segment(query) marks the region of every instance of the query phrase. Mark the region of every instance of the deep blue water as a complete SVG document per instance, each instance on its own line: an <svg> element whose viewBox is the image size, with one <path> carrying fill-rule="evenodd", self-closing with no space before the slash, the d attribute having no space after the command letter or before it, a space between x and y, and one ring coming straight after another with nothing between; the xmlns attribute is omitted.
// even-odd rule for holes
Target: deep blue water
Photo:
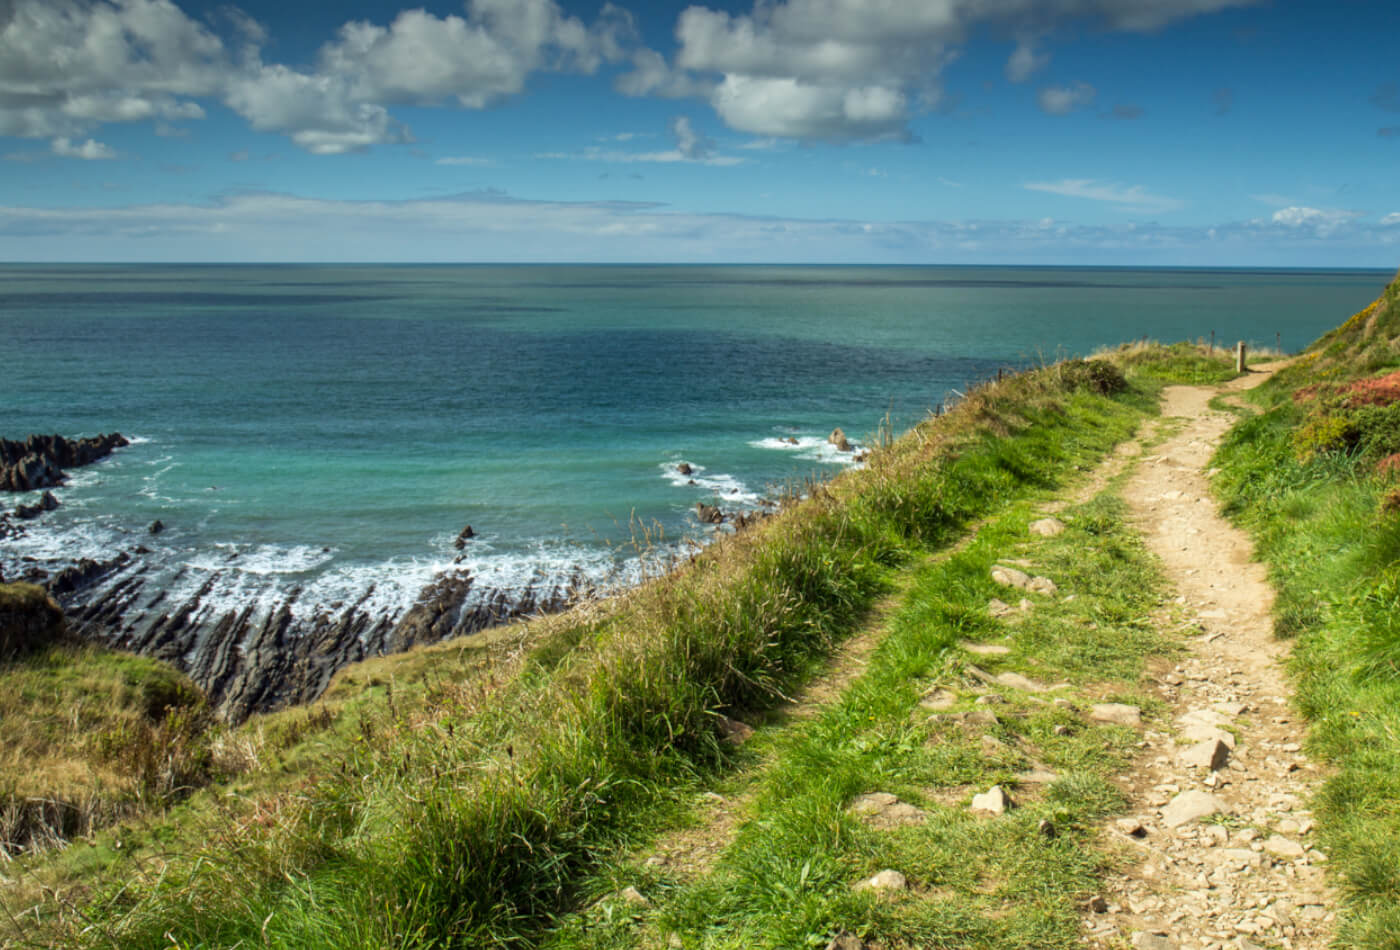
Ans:
<svg viewBox="0 0 1400 950"><path fill-rule="evenodd" d="M17 266L0 266L0 437L120 430L138 441L57 492L64 505L21 538L0 542L0 570L12 577L27 555L52 566L142 543L191 586L218 569L220 598L271 602L296 585L306 606L347 600L374 583L376 606L400 607L457 553L450 543L464 524L475 526L468 562L487 582L507 588L581 567L601 577L627 558L638 525L660 528L667 539L704 535L690 511L697 500L752 506L768 488L850 464L823 441L836 425L858 440L874 432L886 411L901 430L969 382L1010 366L1090 351L1128 338L1240 340L1299 348L1373 299L1391 276L1386 272L889 267ZM674 470L681 460L696 465L695 486ZM159 517L169 530L149 538L144 527Z"/></svg>

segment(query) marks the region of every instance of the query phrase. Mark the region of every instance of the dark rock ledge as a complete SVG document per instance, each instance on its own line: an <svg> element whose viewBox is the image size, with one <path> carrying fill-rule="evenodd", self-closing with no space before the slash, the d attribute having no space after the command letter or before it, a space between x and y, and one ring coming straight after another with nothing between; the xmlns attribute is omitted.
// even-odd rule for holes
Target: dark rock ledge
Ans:
<svg viewBox="0 0 1400 950"><path fill-rule="evenodd" d="M130 442L117 432L88 438L67 439L60 435L31 435L23 441L0 439L0 490L22 492L50 488L60 485L67 479L63 469L84 466L106 457L117 448L127 446Z"/></svg>

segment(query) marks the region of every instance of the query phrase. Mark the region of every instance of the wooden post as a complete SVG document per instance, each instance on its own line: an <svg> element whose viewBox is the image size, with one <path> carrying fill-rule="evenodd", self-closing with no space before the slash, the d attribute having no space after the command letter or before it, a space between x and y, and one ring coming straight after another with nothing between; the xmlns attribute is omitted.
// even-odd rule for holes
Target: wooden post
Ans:
<svg viewBox="0 0 1400 950"><path fill-rule="evenodd" d="M1281 331L1276 333L1276 348L1280 354L1283 352L1281 346Z"/></svg>
<svg viewBox="0 0 1400 950"><path fill-rule="evenodd" d="M1237 345L1236 364L1236 371L1243 374L1246 370L1246 345L1245 341L1239 341Z"/></svg>
<svg viewBox="0 0 1400 950"><path fill-rule="evenodd" d="M1210 348L1209 353L1213 356L1214 345L1215 339L1215 332L1213 329L1210 334Z"/></svg>

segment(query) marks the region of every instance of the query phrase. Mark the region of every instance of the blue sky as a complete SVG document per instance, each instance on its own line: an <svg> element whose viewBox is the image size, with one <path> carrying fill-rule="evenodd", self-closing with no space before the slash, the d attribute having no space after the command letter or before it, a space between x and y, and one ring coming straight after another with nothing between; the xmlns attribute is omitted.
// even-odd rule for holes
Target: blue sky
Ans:
<svg viewBox="0 0 1400 950"><path fill-rule="evenodd" d="M1389 53L1400 33L1400 3L1271 3L1246 0L771 0L709 3L480 0L413 7L367 0L317 4L246 0L240 5L164 0L0 0L0 259L68 261L760 261L1128 265L1397 266L1400 256L1400 60Z"/></svg>

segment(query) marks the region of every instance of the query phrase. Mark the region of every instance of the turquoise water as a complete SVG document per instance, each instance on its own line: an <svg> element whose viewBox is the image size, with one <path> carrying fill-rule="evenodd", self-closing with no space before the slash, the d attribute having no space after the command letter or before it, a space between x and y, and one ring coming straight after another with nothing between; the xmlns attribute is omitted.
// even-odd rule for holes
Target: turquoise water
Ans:
<svg viewBox="0 0 1400 950"><path fill-rule="evenodd" d="M1138 337L1244 339L1299 348L1377 296L1388 272L852 267L335 267L297 266L0 266L0 338L7 364L0 386L0 437L121 431L136 442L57 491L64 506L0 545L4 576L141 547L177 597L207 583L229 605L275 603L297 588L299 609L351 601L373 588L367 607L398 611L458 555L451 542L466 523L477 531L463 562L485 587L509 590L582 571L603 583L634 577L632 541L641 524L672 542L706 533L691 514L697 500L751 508L769 488L852 464L823 440L838 425L859 442L873 433L886 412L903 429L958 389L995 371ZM157 518L168 530L151 537L145 527ZM689 479L675 471L682 460L697 468Z"/></svg>

